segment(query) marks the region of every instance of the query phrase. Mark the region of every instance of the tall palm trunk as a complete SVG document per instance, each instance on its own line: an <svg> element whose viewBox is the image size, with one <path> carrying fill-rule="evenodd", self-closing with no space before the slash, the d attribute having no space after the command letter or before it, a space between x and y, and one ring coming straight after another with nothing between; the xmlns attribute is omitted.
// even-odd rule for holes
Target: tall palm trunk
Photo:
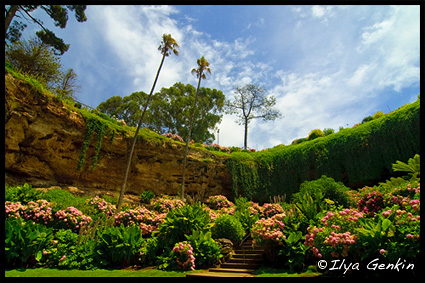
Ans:
<svg viewBox="0 0 425 283"><path fill-rule="evenodd" d="M123 203L124 192L125 192L128 176L134 150L137 139L138 134L143 121L144 116L152 96L153 92L163 64L166 54L164 53L159 67L156 76L151 90L146 102L141 116L134 136L131 148L129 155L125 173L123 182L118 202L117 209L117 213L120 211Z"/></svg>
<svg viewBox="0 0 425 283"><path fill-rule="evenodd" d="M193 126L194 118L196 110L196 105L197 103L199 90L202 77L201 74L199 77L197 89L191 117L189 127L188 135L186 141L184 156L182 172L182 177L181 196L181 200L184 200L185 178L185 171L187 159L189 141L190 141L192 126Z"/></svg>

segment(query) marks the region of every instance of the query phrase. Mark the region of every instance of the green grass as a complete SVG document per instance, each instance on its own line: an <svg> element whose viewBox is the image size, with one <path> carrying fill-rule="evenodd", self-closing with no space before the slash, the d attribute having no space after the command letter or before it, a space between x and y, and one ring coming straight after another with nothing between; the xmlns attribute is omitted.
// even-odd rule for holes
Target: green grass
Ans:
<svg viewBox="0 0 425 283"><path fill-rule="evenodd" d="M138 270L132 270L125 269L119 270L113 269L109 270L107 269L85 270L62 270L51 268L31 268L27 269L23 268L11 270L5 270L5 277L184 277L188 274L195 273L206 272L206 270L185 271L167 271L159 270L153 267L149 267Z"/></svg>
<svg viewBox="0 0 425 283"><path fill-rule="evenodd" d="M316 277L321 275L323 274L316 271L314 270L317 269L313 266L309 266L306 271L298 273L299 272L291 272L287 269L277 269L269 267L264 267L264 266L259 268L253 272L253 275L259 277Z"/></svg>

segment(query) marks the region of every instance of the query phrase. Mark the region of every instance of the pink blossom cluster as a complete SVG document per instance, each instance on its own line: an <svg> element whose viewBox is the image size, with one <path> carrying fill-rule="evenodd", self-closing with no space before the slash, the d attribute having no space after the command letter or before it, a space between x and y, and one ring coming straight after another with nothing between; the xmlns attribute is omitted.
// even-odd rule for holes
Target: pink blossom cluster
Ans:
<svg viewBox="0 0 425 283"><path fill-rule="evenodd" d="M264 203L261 210L264 216L267 217L271 217L274 215L284 213L284 211L280 204L276 203Z"/></svg>
<svg viewBox="0 0 425 283"><path fill-rule="evenodd" d="M405 210L396 209L396 216L394 220L394 223L397 225L402 225L406 223L407 222L420 222L420 215L414 215L410 212L408 212ZM391 213L391 210L387 210L387 211L382 212L383 216L386 217Z"/></svg>
<svg viewBox="0 0 425 283"><path fill-rule="evenodd" d="M212 209L219 209L226 208L230 207L234 205L233 202L229 201L225 196L221 195L213 195L215 196L210 196L206 201L205 203Z"/></svg>
<svg viewBox="0 0 425 283"><path fill-rule="evenodd" d="M356 236L355 234L351 235L351 232L348 231L344 233L339 233L331 232L330 236L325 238L324 244L327 244L333 246L331 247L335 247L338 245L343 245L354 244L356 243L355 238L356 240Z"/></svg>
<svg viewBox="0 0 425 283"><path fill-rule="evenodd" d="M87 204L94 205L98 211L107 215L107 217L111 216L115 213L116 207L116 206L106 201L98 196L95 196L95 197L87 199L86 202Z"/></svg>
<svg viewBox="0 0 425 283"><path fill-rule="evenodd" d="M81 211L76 208L71 206L72 207L67 207L66 209L57 211L55 214L55 218L60 221L61 226L63 226L67 229L77 230L81 227L91 222L92 218L88 216L83 215Z"/></svg>
<svg viewBox="0 0 425 283"><path fill-rule="evenodd" d="M406 238L409 239L414 240L418 240L420 239L420 235L418 234L419 235L414 235L409 233L409 234L406 235Z"/></svg>
<svg viewBox="0 0 425 283"><path fill-rule="evenodd" d="M321 221L325 226L327 226L331 223L331 227L334 228L341 229L340 225L335 225L341 223L349 224L345 222L355 222L359 220L357 219L364 217L364 213L352 208L350 209L347 208L339 212L336 212L328 211L325 217L322 218Z"/></svg>
<svg viewBox="0 0 425 283"><path fill-rule="evenodd" d="M373 214L380 210L385 206L384 204L384 200L383 195L381 192L377 191L373 191L364 196L363 198L359 200L357 204L359 210L365 213Z"/></svg>
<svg viewBox="0 0 425 283"><path fill-rule="evenodd" d="M285 225L283 222L283 218L285 217L285 213L281 213L273 216L269 218L261 218L260 220L256 221L252 228L252 233L254 241L253 240L254 244L263 242L267 240L270 240L274 242L281 242L287 236L284 236L283 231Z"/></svg>
<svg viewBox="0 0 425 283"><path fill-rule="evenodd" d="M20 218L20 217L26 220L32 220L35 224L35 222L46 225L52 221L52 211L51 204L45 200L39 200L35 201L30 201L27 205L23 205L19 202L14 203L9 201L5 201L5 211L6 217L11 217Z"/></svg>
<svg viewBox="0 0 425 283"><path fill-rule="evenodd" d="M165 219L166 213L158 213L149 210L142 206L135 209L131 209L127 211L121 211L116 215L114 217L114 225L118 226L123 223L126 226L134 225L138 225L142 231L142 235L148 235L155 231L158 227Z"/></svg>
<svg viewBox="0 0 425 283"><path fill-rule="evenodd" d="M305 246L309 246L313 248L312 249L313 255L319 258L322 258L322 254L319 252L318 248L314 246L314 240L318 232L323 232L324 229L322 228L313 227L308 227L307 230L308 234L307 232L304 243Z"/></svg>
<svg viewBox="0 0 425 283"><path fill-rule="evenodd" d="M185 241L186 242L182 242L176 243L172 251L175 257L176 257L176 261L179 267L183 270L189 270L187 269L194 270L195 268L195 258L193 254L193 249L191 245Z"/></svg>
<svg viewBox="0 0 425 283"><path fill-rule="evenodd" d="M171 133L165 133L163 134L162 135L162 136L170 138L176 141L184 142L184 141L179 135Z"/></svg>
<svg viewBox="0 0 425 283"><path fill-rule="evenodd" d="M166 213L171 209L173 209L181 207L184 205L184 202L179 199L173 199L170 197L166 195L165 195L161 197L157 197L151 200L151 204L153 204L155 210L161 213Z"/></svg>
<svg viewBox="0 0 425 283"><path fill-rule="evenodd" d="M221 146L217 144L213 144L209 146L206 146L206 148L210 150L219 151L223 152L230 153L230 149L229 148L225 146Z"/></svg>

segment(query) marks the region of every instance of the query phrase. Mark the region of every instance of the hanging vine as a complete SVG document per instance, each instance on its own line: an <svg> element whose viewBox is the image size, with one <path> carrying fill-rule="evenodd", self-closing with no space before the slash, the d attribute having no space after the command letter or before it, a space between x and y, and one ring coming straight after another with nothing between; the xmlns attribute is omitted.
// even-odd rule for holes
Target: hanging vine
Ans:
<svg viewBox="0 0 425 283"><path fill-rule="evenodd" d="M98 162L98 159L102 143L103 138L108 128L106 125L97 119L93 118L89 118L87 122L87 126L85 136L81 153L77 168L77 170L81 170L84 164L87 150L89 146L93 133L93 132L97 132L97 141L93 158L91 169L93 171Z"/></svg>

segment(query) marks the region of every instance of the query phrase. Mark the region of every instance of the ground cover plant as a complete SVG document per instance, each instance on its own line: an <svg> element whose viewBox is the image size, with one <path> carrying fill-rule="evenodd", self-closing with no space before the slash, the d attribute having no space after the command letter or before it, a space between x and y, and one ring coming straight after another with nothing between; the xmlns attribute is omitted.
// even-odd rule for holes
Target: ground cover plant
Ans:
<svg viewBox="0 0 425 283"><path fill-rule="evenodd" d="M391 178L372 187L366 186L357 190L350 190L326 175L317 180L304 182L297 193L288 202L258 203L241 196L231 201L222 195L211 196L202 203L186 204L171 196L150 196L150 204L142 203L136 206L126 206L117 214L115 205L99 196L89 197L76 197L58 188L45 192L37 190L28 185L5 188L5 241L6 269L45 267L60 269L92 270L99 268L125 268L131 266L147 267L152 266L162 270L191 271L215 266L222 256L216 238L228 238L237 244L246 233L251 233L255 245L265 249L263 266L296 274L309 270L329 276L352 276L369 275L372 271L376 275L418 275L420 244L420 158L418 154L406 163L398 162L393 165L394 169L405 173L404 177ZM65 196L69 205L64 206Z"/></svg>

